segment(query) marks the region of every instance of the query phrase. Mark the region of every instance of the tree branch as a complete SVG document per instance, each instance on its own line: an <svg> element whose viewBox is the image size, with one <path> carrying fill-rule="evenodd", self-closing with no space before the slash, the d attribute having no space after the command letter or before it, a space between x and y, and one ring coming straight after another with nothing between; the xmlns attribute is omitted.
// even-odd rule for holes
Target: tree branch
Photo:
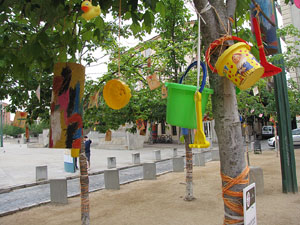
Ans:
<svg viewBox="0 0 300 225"><path fill-rule="evenodd" d="M237 0L227 0L226 4L227 12L227 16L231 18L235 17L234 16L234 15L236 8L236 4L237 6L236 1Z"/></svg>
<svg viewBox="0 0 300 225"><path fill-rule="evenodd" d="M75 33L76 36L76 27L78 19L78 15L79 15L77 12L76 16L73 28L72 33L72 37Z"/></svg>

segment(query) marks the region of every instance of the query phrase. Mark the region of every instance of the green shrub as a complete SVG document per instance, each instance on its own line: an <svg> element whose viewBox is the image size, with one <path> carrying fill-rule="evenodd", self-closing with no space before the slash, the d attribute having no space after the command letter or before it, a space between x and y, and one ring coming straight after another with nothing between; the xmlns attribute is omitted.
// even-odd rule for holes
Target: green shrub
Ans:
<svg viewBox="0 0 300 225"><path fill-rule="evenodd" d="M29 129L30 135L37 136L39 136L37 135L43 133L43 129L49 129L49 124L44 122L42 122L38 124L36 123L34 123L29 126Z"/></svg>
<svg viewBox="0 0 300 225"><path fill-rule="evenodd" d="M17 127L10 125L4 125L3 129L3 133L4 135L8 135L11 136L16 137L21 134L24 133L25 133L25 129L23 128Z"/></svg>

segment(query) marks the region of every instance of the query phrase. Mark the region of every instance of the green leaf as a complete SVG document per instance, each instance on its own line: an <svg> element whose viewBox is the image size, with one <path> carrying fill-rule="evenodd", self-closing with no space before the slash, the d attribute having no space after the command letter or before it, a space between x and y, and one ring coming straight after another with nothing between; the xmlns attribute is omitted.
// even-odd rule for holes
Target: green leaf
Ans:
<svg viewBox="0 0 300 225"><path fill-rule="evenodd" d="M153 14L149 11L145 11L147 12L145 13L143 18L144 18L143 28L149 33L151 33L152 25L153 23L154 25L154 18Z"/></svg>
<svg viewBox="0 0 300 225"><path fill-rule="evenodd" d="M47 46L49 43L49 38L45 31L44 31L40 33L39 33L37 37L37 38L43 46Z"/></svg>
<svg viewBox="0 0 300 225"><path fill-rule="evenodd" d="M37 56L41 55L41 53L43 50L41 46L38 41L37 41L33 43L31 47L31 54L35 55L35 57L39 57Z"/></svg>
<svg viewBox="0 0 300 225"><path fill-rule="evenodd" d="M58 61L61 62L66 62L67 60L67 52L66 48L62 48L64 49L61 49L59 54Z"/></svg>
<svg viewBox="0 0 300 225"><path fill-rule="evenodd" d="M91 22L85 24L84 27L87 31L88 30L95 28L96 24L96 20L95 19L95 23Z"/></svg>
<svg viewBox="0 0 300 225"><path fill-rule="evenodd" d="M93 36L97 37L98 41L99 40L101 39L100 30L100 29L96 29L94 32Z"/></svg>
<svg viewBox="0 0 300 225"><path fill-rule="evenodd" d="M134 35L141 31L141 28L139 24L137 23L132 23L132 26L131 24L130 28L132 31Z"/></svg>
<svg viewBox="0 0 300 225"><path fill-rule="evenodd" d="M131 12L130 11L126 12L126 13L124 17L125 20L129 20L132 16L131 17Z"/></svg>
<svg viewBox="0 0 300 225"><path fill-rule="evenodd" d="M98 16L95 20L95 24L97 28L101 29L99 30L104 30L105 28L105 23L102 17Z"/></svg>
<svg viewBox="0 0 300 225"><path fill-rule="evenodd" d="M93 32L91 30L84 32L82 35L82 39L86 41L90 41L91 40L93 36Z"/></svg>
<svg viewBox="0 0 300 225"><path fill-rule="evenodd" d="M156 7L156 11L160 13L161 17L165 18L165 13L166 15L165 10L165 4L164 6L163 2L159 1L161 2L157 2Z"/></svg>
<svg viewBox="0 0 300 225"><path fill-rule="evenodd" d="M25 14L26 16L30 16L31 10L31 4L29 3L28 2L25 6Z"/></svg>

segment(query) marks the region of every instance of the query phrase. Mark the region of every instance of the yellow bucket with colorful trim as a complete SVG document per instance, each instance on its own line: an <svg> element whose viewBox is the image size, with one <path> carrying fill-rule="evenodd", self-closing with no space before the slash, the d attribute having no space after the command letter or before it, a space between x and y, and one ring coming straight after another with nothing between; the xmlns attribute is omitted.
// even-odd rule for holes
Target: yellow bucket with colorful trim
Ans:
<svg viewBox="0 0 300 225"><path fill-rule="evenodd" d="M106 103L109 107L116 110L120 109L124 107L128 104L131 97L131 91L129 87L126 84L119 80L115 79L108 81L104 87L103 92L103 96Z"/></svg>
<svg viewBox="0 0 300 225"><path fill-rule="evenodd" d="M75 158L79 157L80 149L74 148L72 148L71 151L71 157Z"/></svg>
<svg viewBox="0 0 300 225"><path fill-rule="evenodd" d="M226 35L216 40L210 44L206 51L205 56L208 65L212 72L217 73L221 76L225 76L235 84L239 90L245 90L249 88L255 84L262 76L264 72L264 68L260 64L250 52L251 47L246 41L238 37L234 36L230 36ZM215 69L210 62L211 54L213 54L216 47L224 45L224 41L232 40L239 41L239 43L234 44L225 51L223 53L218 59L215 65L216 67Z"/></svg>
<svg viewBox="0 0 300 225"><path fill-rule="evenodd" d="M218 59L215 66L219 75L227 77L230 80L241 90L246 90L252 86L260 79L264 72L264 68L260 64L250 52L250 46L245 43L236 43L230 47L225 51L223 53Z"/></svg>

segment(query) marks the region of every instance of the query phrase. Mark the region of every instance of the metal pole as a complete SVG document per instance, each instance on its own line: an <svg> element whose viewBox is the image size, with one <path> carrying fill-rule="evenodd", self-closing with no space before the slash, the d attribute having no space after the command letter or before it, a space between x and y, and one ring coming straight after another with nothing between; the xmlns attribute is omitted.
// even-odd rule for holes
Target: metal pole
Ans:
<svg viewBox="0 0 300 225"><path fill-rule="evenodd" d="M283 60L281 58L280 63L282 66L282 73L274 76L275 90L275 96L278 118L279 126L278 126L280 153L281 166L282 180L282 189L284 193L292 192L294 193L298 192L295 161L294 149L291 131L291 119L289 101L288 102L287 86L285 68ZM278 29L276 8L275 7L275 3L273 0L273 5L275 12L276 28ZM278 37L278 52L281 53L280 39Z"/></svg>
<svg viewBox="0 0 300 225"><path fill-rule="evenodd" d="M0 115L1 113L0 117L1 115L0 122L0 136L1 134L0 143L0 147L3 147L3 121L2 116L3 118L2 106L2 102L0 105Z"/></svg>

